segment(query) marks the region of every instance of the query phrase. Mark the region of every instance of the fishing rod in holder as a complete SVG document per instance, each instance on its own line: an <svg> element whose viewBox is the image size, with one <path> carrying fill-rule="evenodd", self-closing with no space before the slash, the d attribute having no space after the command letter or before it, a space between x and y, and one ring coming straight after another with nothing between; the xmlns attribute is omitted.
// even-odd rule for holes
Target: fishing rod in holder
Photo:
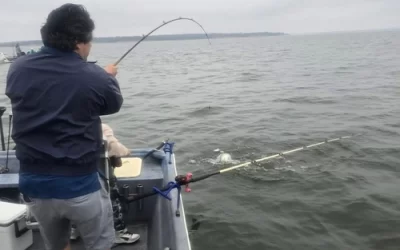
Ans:
<svg viewBox="0 0 400 250"><path fill-rule="evenodd" d="M240 168L254 164L264 161L276 158L289 154L315 147L325 144L330 143L337 141L354 137L361 134L354 134L356 135L344 136L332 139L327 139L321 142L316 143L281 152L276 154L255 160L246 162L241 164L225 168L221 170L208 173L201 175L197 177L193 177L193 173L188 173L185 175L179 175L175 177L175 182L169 182L166 186L159 189L157 187L153 187L153 191L131 197L125 196L120 198L124 199L127 204L158 194L167 199L170 200L169 194L175 187L178 191L178 201L177 207L176 216L180 216L179 207L180 200L181 186L185 186L185 192L191 192L189 184L201 181L213 176L221 174Z"/></svg>
<svg viewBox="0 0 400 250"><path fill-rule="evenodd" d="M0 174L8 173L9 171L8 163L9 161L9 151L10 143L11 133L12 119L13 115L11 111L9 114L9 115L8 138L7 146L6 159L5 165L4 167L0 167ZM1 128L1 131L3 134L2 130ZM3 141L3 138L2 139Z"/></svg>
<svg viewBox="0 0 400 250"><path fill-rule="evenodd" d="M211 44L209 37L207 33L201 24L194 20L195 19L183 17L179 17L165 22L154 29L147 34L145 35L126 52L114 63L114 66L117 66L130 52L144 40L150 35L157 30L162 27L170 23L177 21L183 20L187 20L191 21L195 23L202 29L206 36L208 40L209 44Z"/></svg>
<svg viewBox="0 0 400 250"><path fill-rule="evenodd" d="M7 150L5 148L5 143L4 130L3 125L2 118L6 110L6 107L2 106L1 108L0 106L0 134L2 150L3 151Z"/></svg>

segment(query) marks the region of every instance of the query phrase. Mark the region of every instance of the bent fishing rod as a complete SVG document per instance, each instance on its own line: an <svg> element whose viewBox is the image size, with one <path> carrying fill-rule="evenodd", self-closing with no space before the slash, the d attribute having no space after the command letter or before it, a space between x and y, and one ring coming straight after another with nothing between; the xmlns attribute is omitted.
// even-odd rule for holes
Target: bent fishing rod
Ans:
<svg viewBox="0 0 400 250"><path fill-rule="evenodd" d="M154 29L147 34L145 35L126 52L122 55L120 59L114 63L114 66L117 66L132 50L150 35L157 30L162 27L170 23L181 20L187 20L191 21L195 23L202 29L206 36L208 40L209 44L211 44L209 37L207 33L201 24L194 20L195 19L183 17L179 17L166 22L165 22Z"/></svg>
<svg viewBox="0 0 400 250"><path fill-rule="evenodd" d="M186 186L185 192L190 192L189 184L197 182L219 174L221 174L256 163L272 159L289 154L315 147L325 144L341 140L346 139L360 135L359 133L354 135L344 136L332 139L327 139L321 142L316 143L305 146L300 147L279 153L269 156L230 167L217 171L212 172L202 175L198 177L192 177L191 172L186 175L179 175L175 177L175 182L169 182L168 185L160 189L153 187L153 191L148 193L137 195L133 197L124 197L128 204L132 202L136 201L158 194L162 195L165 199L171 200L168 194L172 189L177 188L179 193L181 186Z"/></svg>

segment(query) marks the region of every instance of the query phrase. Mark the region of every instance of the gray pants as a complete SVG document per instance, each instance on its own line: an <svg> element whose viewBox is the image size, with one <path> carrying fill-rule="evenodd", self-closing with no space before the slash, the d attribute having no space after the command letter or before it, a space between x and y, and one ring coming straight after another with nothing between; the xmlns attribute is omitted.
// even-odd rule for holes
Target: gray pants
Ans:
<svg viewBox="0 0 400 250"><path fill-rule="evenodd" d="M115 232L113 226L113 212L110 198L104 186L104 182L100 179L102 187L100 190L86 195L70 199L61 200L59 199L34 199L32 198L24 199L32 214L39 224L39 228L47 250L61 250L66 247L70 239L71 222L77 227L83 240L86 250L104 250L109 249L113 246L115 238Z"/></svg>

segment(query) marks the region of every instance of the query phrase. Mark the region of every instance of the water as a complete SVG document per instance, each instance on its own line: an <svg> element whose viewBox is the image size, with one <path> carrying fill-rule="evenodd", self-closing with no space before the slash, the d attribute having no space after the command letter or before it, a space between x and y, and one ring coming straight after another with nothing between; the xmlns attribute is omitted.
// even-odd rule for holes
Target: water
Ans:
<svg viewBox="0 0 400 250"><path fill-rule="evenodd" d="M232 250L239 249L308 249L342 250L389 249L400 249L400 191L399 103L400 56L399 51L400 31L372 32L213 40L210 47L206 40L150 42L142 43L121 63L118 77L125 97L125 103L120 113L103 119L111 125L122 142L132 147L145 147L158 145L161 140L168 138L175 140L178 168L181 173L191 172L198 174L218 167L206 160L218 156L213 150L218 148L231 154L235 160L246 161L328 138L356 133L365 133L363 136L326 145L218 176L192 185L192 193L184 194L185 207L189 222L194 218L200 222L200 227L190 235L195 250L208 249ZM102 65L116 61L132 43L96 44L93 49L93 57ZM2 90L8 65L0 65L0 81ZM0 104L10 107L7 98L1 97Z"/></svg>

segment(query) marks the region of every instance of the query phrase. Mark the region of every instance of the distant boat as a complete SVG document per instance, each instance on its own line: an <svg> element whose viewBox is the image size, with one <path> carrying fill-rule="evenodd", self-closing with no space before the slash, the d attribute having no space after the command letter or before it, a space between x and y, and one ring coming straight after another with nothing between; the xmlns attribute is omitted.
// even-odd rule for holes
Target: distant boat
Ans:
<svg viewBox="0 0 400 250"><path fill-rule="evenodd" d="M15 55L13 56L6 56L4 53L0 52L0 64L6 64L11 63L17 59L19 57ZM97 63L97 60L93 60L91 61L86 61L89 63ZM29 54L37 52L36 50L35 52L29 51L27 54ZM24 52L22 55L19 56L24 56L25 54Z"/></svg>
<svg viewBox="0 0 400 250"><path fill-rule="evenodd" d="M41 49L35 51L35 50L31 48L31 49L26 52L22 51L20 47L19 43L17 43L14 48L14 55L12 56L6 56L4 53L0 52L0 64L5 63L11 63L17 59L18 58L22 56L35 53Z"/></svg>
<svg viewBox="0 0 400 250"><path fill-rule="evenodd" d="M17 58L19 57L13 56L6 56L4 53L0 52L0 64L11 63Z"/></svg>

